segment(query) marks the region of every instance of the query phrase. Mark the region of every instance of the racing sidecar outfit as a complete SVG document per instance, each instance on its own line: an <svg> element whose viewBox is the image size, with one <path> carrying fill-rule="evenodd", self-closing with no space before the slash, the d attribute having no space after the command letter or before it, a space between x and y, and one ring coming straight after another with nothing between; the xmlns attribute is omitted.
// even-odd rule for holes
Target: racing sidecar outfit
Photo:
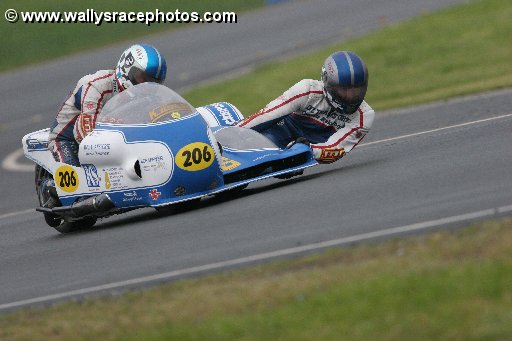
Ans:
<svg viewBox="0 0 512 341"><path fill-rule="evenodd" d="M59 110L50 128L49 143L49 149L52 153L56 161L67 163L72 165L79 166L78 153L78 146L84 137L94 129L97 116L106 102L118 91L119 87L115 80L114 70L100 70L93 74L86 75L80 79L75 87L70 93Z"/></svg>
<svg viewBox="0 0 512 341"><path fill-rule="evenodd" d="M317 80L305 79L297 83L261 110L245 119L236 125L253 129L263 134L269 138L281 148L285 147L288 143L302 137L310 142L314 157L319 163L330 163L338 160L351 151L364 137L369 131L373 123L375 112L364 100L355 114L345 115L335 110L328 102L323 90L323 83Z"/></svg>

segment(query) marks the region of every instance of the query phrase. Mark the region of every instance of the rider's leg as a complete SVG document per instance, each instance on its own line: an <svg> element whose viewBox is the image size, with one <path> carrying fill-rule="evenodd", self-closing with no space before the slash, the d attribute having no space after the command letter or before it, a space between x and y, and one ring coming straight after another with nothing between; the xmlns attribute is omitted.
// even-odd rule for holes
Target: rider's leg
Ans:
<svg viewBox="0 0 512 341"><path fill-rule="evenodd" d="M75 166L79 167L80 165L78 156L79 144L75 141L68 140L62 139L57 139L49 143L49 148L53 156L56 161L66 163Z"/></svg>

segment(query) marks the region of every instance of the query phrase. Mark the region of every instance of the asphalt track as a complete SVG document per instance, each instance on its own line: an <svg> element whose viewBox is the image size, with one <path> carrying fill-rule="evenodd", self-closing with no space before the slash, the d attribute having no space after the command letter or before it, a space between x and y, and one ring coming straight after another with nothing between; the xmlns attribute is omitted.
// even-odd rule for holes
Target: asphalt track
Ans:
<svg viewBox="0 0 512 341"><path fill-rule="evenodd" d="M512 90L497 92L406 110L383 113L377 116L373 129L367 140L342 162L308 170L304 176L284 181L270 180L251 185L240 198L233 200L206 199L197 210L163 217L150 209L138 210L126 215L102 221L93 230L62 236L45 226L41 216L31 209L36 204L31 173L2 170L0 184L3 194L0 205L0 310L77 296L143 285L254 262L358 241L462 224L479 219L512 213L512 134ZM55 82L56 86L35 89L26 77L27 70L0 75L2 158L16 149L23 134L41 127L46 122L34 122L30 113L47 113L57 106L49 93L61 98L66 89L57 89L63 81L73 83L66 70L44 74L53 63L28 69L38 70ZM388 6L403 9L409 1L388 1ZM302 6L310 2L283 5L273 10L278 11L287 6ZM289 49L268 57L299 52ZM242 63L242 67L251 66L263 59ZM422 10L428 5L422 3L410 15ZM12 81L13 89L6 87L6 81ZM17 112L13 119L6 112ZM184 81L178 87L189 85Z"/></svg>
<svg viewBox="0 0 512 341"><path fill-rule="evenodd" d="M143 41L157 46L166 57L169 63L167 86L180 90L201 82L208 81L233 73L243 72L265 61L305 52L331 42L339 41L375 30L385 24L389 24L426 12L454 4L468 2L464 0L430 0L426 1L392 0L374 1L370 0L344 1L342 6L338 0L322 0L318 1L292 1L268 7L240 16L237 24L202 24L168 33L151 36ZM112 68L122 52L131 42L125 42L107 48L91 51L11 72L0 74L0 160L4 161L20 148L21 137L27 133L49 126L62 101L81 75L103 69ZM0 198L0 215L34 206L30 177L26 174L17 176L16 172L7 172L1 167L0 188L5 195ZM24 158L15 158L19 161Z"/></svg>

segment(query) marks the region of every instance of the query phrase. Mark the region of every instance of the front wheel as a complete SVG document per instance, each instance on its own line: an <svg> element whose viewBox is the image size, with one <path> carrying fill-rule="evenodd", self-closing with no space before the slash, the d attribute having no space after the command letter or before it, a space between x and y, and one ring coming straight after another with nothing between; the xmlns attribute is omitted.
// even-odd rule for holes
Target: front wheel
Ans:
<svg viewBox="0 0 512 341"><path fill-rule="evenodd" d="M61 204L57 194L56 194L54 181L52 175L42 167L36 164L35 171L35 185L39 203L41 207L50 208L62 206ZM70 233L82 229L86 229L92 227L98 219L94 217L85 217L79 220L71 222L64 222L62 218L55 214L45 212L44 215L45 221L49 226L54 228L61 233Z"/></svg>
<svg viewBox="0 0 512 341"><path fill-rule="evenodd" d="M35 165L35 182L36 192L40 207L51 208L61 205L59 200L54 189L54 183L53 176L40 165ZM62 224L62 219L57 215L50 213L44 213L45 222L51 227L57 228L58 226Z"/></svg>

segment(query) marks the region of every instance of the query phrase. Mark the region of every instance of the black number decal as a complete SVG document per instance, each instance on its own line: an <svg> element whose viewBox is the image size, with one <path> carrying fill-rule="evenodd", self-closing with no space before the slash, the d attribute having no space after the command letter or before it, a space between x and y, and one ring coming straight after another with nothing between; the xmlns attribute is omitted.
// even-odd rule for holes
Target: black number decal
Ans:
<svg viewBox="0 0 512 341"><path fill-rule="evenodd" d="M192 151L186 150L182 152L182 156L185 157L185 161L183 165L185 167L190 167L196 164L196 165L200 164L204 161L205 162L209 162L212 158L212 154L209 150L209 146L204 146L203 150L200 150L202 149L196 147Z"/></svg>
<svg viewBox="0 0 512 341"><path fill-rule="evenodd" d="M70 171L72 172L70 173L67 171L63 172L59 172L60 181L59 185L61 186L59 187L69 187L73 186L73 187L77 185L77 179L74 171Z"/></svg>
<svg viewBox="0 0 512 341"><path fill-rule="evenodd" d="M72 170L70 178L70 182L71 186L76 186L77 184L76 178L75 176L75 172L73 171Z"/></svg>
<svg viewBox="0 0 512 341"><path fill-rule="evenodd" d="M193 165L192 162L190 162L192 155L192 153L190 151L186 150L181 155L186 157L186 159L184 163L184 167L189 167Z"/></svg>
<svg viewBox="0 0 512 341"><path fill-rule="evenodd" d="M192 154L192 158L194 163L196 164L200 164L202 160L202 154L200 149L198 148L194 148Z"/></svg>
<svg viewBox="0 0 512 341"><path fill-rule="evenodd" d="M59 172L60 182L60 187L65 187L64 180L64 176L63 172Z"/></svg>
<svg viewBox="0 0 512 341"><path fill-rule="evenodd" d="M203 150L203 157L204 161L208 162L210 161L212 156L209 150L208 146L205 146Z"/></svg>

